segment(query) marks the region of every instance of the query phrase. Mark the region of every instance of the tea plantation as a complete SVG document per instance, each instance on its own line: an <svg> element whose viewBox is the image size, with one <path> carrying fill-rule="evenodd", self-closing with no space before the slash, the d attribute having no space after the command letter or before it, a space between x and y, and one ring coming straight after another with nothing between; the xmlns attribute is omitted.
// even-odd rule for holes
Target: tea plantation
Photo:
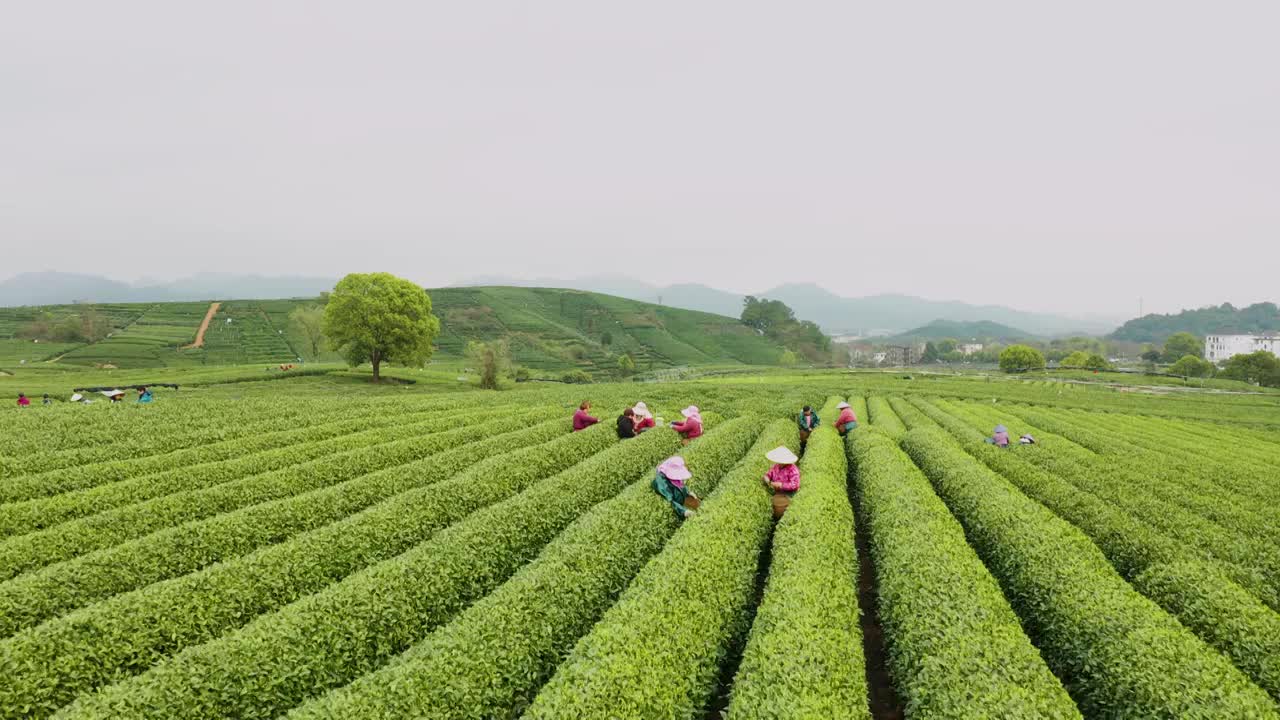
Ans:
<svg viewBox="0 0 1280 720"><path fill-rule="evenodd" d="M267 372L259 366L291 354L290 339L268 330L287 308L231 303L219 308L202 353L242 365L101 370L33 370L0 379L6 398L21 384L60 391L76 383L175 381L181 390L158 389L156 403L4 405L0 423L0 718L890 718L1280 718L1280 397L1270 394L1171 393L1091 384L976 377L834 372L726 374L678 382L526 383L498 392L475 391L452 370L390 371L393 381L372 387L367 375L320 363L299 372ZM795 413L807 403L823 418L800 459L802 487L779 520L761 479L772 447L800 448ZM183 342L205 312L197 303L186 311L146 309L86 361L157 341ZM613 418L640 399L666 420L691 403L701 407L707 432L687 445L665 426L619 441ZM656 465L674 453L684 456L702 507L684 521L649 487ZM583 316L623 324L611 343L625 344L649 327L620 308L591 305ZM533 315L478 316L460 299L446 305L456 329ZM862 425L843 438L832 426L839 401L850 402ZM569 416L584 398L602 423L571 433ZM1016 446L1001 449L984 441L996 424L1008 425ZM686 346L655 350L668 358L712 350L690 335ZM751 362L749 343L716 341Z"/></svg>

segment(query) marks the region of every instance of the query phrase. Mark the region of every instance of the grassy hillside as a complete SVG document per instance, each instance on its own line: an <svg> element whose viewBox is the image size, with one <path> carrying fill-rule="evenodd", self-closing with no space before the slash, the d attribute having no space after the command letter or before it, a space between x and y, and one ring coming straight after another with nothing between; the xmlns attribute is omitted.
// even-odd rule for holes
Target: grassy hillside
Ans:
<svg viewBox="0 0 1280 720"><path fill-rule="evenodd" d="M443 358L461 358L469 341L507 339L517 363L537 371L556 372L577 367L591 372L613 370L620 354L631 354L639 371L683 365L735 364L766 365L777 363L782 349L732 318L651 304L600 294L570 290L506 287L472 287L429 290L443 329L435 345ZM320 302L314 299L238 301L223 302L210 325L202 348L181 349L192 342L209 305L203 302L105 305L95 306L111 322L112 336L93 344L54 344L17 340L14 335L42 311L58 317L78 312L82 307L72 305L0 309L0 366L53 360L60 365L146 368L283 363L302 357L308 362L340 360L331 350L312 355L304 338L289 323L289 315L295 308Z"/></svg>
<svg viewBox="0 0 1280 720"><path fill-rule="evenodd" d="M891 338L894 341L951 339L963 341L971 339L984 340L1012 340L1034 338L1033 334L1000 323L985 321L964 322L939 319Z"/></svg>
<svg viewBox="0 0 1280 720"><path fill-rule="evenodd" d="M435 312L441 318L442 332L436 343L440 353L462 355L469 340L508 339L517 363L536 369L554 370L574 365L586 369L613 367L619 354L630 353L640 370L677 365L739 363L759 365L775 364L783 350L732 318L640 302L607 295L559 289L503 287L448 288L431 291Z"/></svg>

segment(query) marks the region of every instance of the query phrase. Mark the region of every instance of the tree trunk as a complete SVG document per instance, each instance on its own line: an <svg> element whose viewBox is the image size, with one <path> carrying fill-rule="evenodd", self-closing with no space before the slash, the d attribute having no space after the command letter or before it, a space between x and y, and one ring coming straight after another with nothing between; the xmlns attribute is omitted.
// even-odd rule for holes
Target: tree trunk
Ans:
<svg viewBox="0 0 1280 720"><path fill-rule="evenodd" d="M380 369L381 357L379 352L375 351L371 354L371 358L373 377L373 383L380 383Z"/></svg>

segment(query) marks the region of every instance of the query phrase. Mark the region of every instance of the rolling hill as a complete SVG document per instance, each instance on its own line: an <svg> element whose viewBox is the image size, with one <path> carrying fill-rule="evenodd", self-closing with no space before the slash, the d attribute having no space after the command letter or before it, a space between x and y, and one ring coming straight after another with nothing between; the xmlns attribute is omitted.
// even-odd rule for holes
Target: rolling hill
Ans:
<svg viewBox="0 0 1280 720"><path fill-rule="evenodd" d="M769 365L777 363L783 349L733 318L575 290L507 287L466 287L429 289L442 329L436 341L437 353L444 358L462 358L469 341L507 339L516 363L538 371L555 372L576 368L595 373L613 371L621 354L631 354L639 370L686 365L730 364ZM307 360L337 360L331 351L312 356L303 338L289 326L289 314L296 307L318 303L318 298L223 301L206 332L204 347L188 348L208 307L207 303L144 303L95 306L110 324L111 336L91 344L39 344L14 338L21 328L45 311L57 320L82 311L83 305L0 308L0 360L52 361L68 365L138 368L291 362L301 357Z"/></svg>
<svg viewBox="0 0 1280 720"><path fill-rule="evenodd" d="M640 369L686 365L735 363L765 365L776 363L783 349L730 317L641 302L614 296L574 290L512 287L465 287L430 290L436 314L441 318L442 331L436 345L443 354L462 355L468 340L508 339L516 362L532 368L548 370L571 366L593 369L613 368L618 354L630 353Z"/></svg>
<svg viewBox="0 0 1280 720"><path fill-rule="evenodd" d="M898 294L887 294L859 297L844 297L811 283L792 283L751 294L757 297L782 301L792 308L798 317L814 321L828 334L865 333L874 331L903 332L938 319L966 322L989 321L1025 329L1037 335L1099 334L1113 330L1118 323L1100 319L1028 312L1001 306L977 305L956 301L938 301ZM696 283L659 286L616 275L599 275L566 280L540 279L529 281L492 277L474 279L463 285L498 284L517 286L541 285L572 288L735 317L741 314L744 296Z"/></svg>
<svg viewBox="0 0 1280 720"><path fill-rule="evenodd" d="M1280 331L1280 310L1275 303L1265 302L1238 309L1229 303L1192 310L1185 310L1176 314L1151 314L1128 321L1111 335L1113 339L1134 342L1162 343L1171 335L1178 332L1188 332L1198 337L1213 334L1250 334Z"/></svg>
<svg viewBox="0 0 1280 720"><path fill-rule="evenodd" d="M1032 334L1009 326L989 321L963 322L938 319L925 325L900 334L889 339L889 342L907 342L913 340L924 340L955 339L961 341L971 340L985 341L996 340L1005 341L1035 339Z"/></svg>

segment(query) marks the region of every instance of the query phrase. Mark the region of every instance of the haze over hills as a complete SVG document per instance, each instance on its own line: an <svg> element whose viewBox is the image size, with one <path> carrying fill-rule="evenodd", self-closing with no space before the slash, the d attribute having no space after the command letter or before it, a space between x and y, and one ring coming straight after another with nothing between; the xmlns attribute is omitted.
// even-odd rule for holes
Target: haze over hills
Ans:
<svg viewBox="0 0 1280 720"><path fill-rule="evenodd" d="M935 320L966 322L987 321L1024 329L1034 335L1100 334L1112 331L1120 322L1093 317L1074 317L1022 311L1002 306L974 305L958 301L938 301L898 294L885 294L862 297L843 297L811 283L794 283L777 286L752 295L784 302L794 310L797 317L815 322L829 334L891 334L919 327ZM459 285L502 285L573 288L737 317L740 313L744 296L699 284L655 285L616 275L597 275L570 280L550 278L525 280L508 277L483 277Z"/></svg>
<svg viewBox="0 0 1280 720"><path fill-rule="evenodd" d="M218 299L267 299L315 296L332 288L337 279L290 276L264 276L248 274L201 273L169 282L132 284L94 275L48 271L22 273L0 281L0 307L67 304L79 302L115 303L192 301Z"/></svg>
<svg viewBox="0 0 1280 720"><path fill-rule="evenodd" d="M1035 335L1098 334L1113 331L1117 324L1093 318L1027 312L1001 306L979 306L957 301L936 301L896 293L853 298L837 295L814 284L795 283L768 289L754 295L787 303L801 319L815 321L827 334L894 334L938 320L965 322L987 321L1022 329ZM98 276L56 272L24 273L0 282L0 306L62 304L78 302L163 302L220 299L270 299L314 296L333 287L337 279L329 278L202 273L174 281L145 284L130 284ZM595 275L570 280L551 278L520 279L500 276L478 277L454 287L489 286L544 287L575 289L733 317L740 316L744 295L694 283L659 285L621 275Z"/></svg>

